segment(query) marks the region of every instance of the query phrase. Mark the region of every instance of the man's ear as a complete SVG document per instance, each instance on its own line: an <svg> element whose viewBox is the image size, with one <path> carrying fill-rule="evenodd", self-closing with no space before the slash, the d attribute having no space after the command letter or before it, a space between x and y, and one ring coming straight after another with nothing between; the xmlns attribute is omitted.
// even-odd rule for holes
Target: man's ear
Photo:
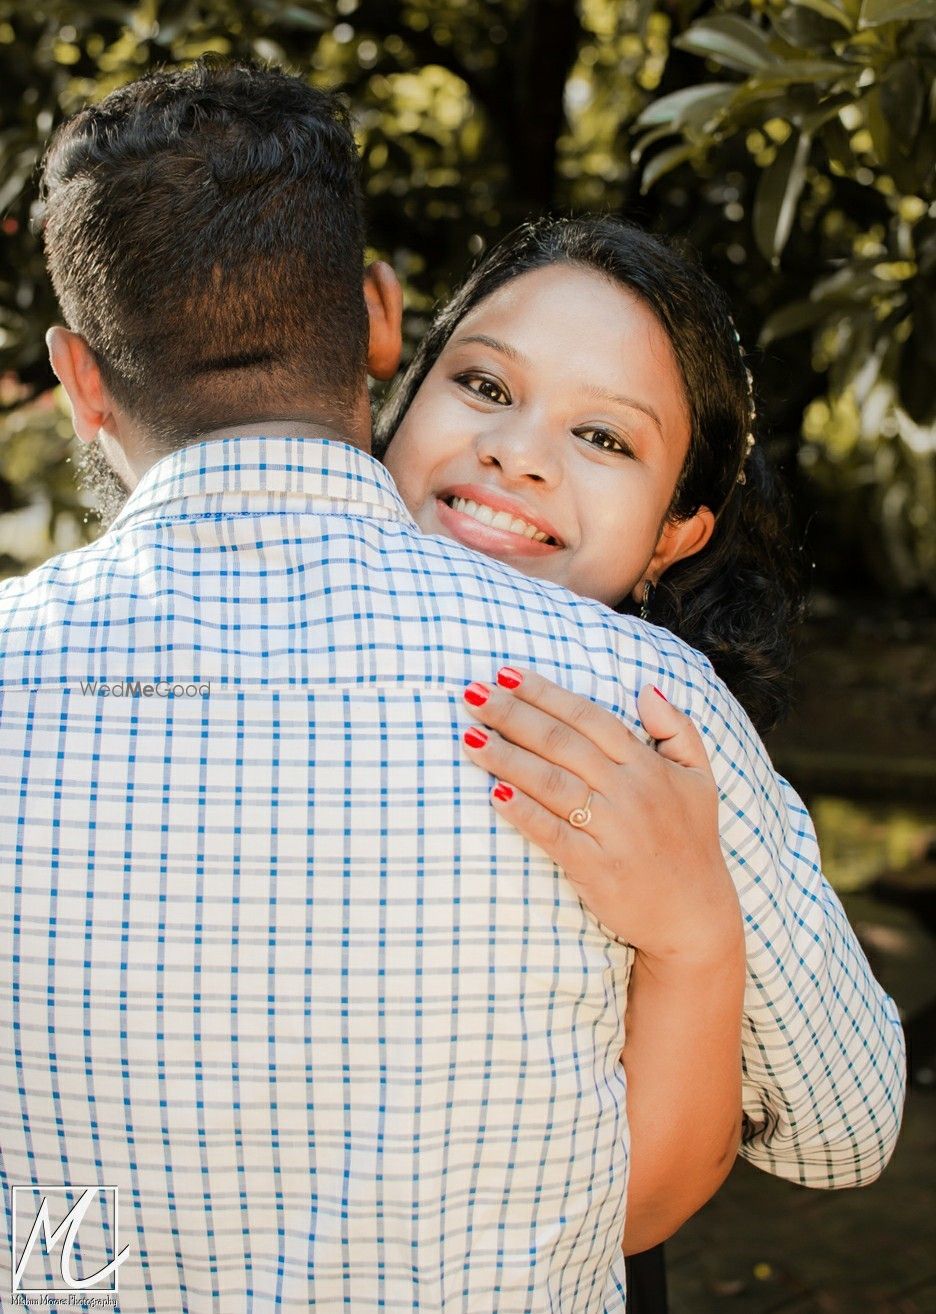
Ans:
<svg viewBox="0 0 936 1314"><path fill-rule="evenodd" d="M678 561L698 553L708 542L715 528L715 515L709 508L703 506L692 516L685 520L678 521L666 520L652 557L632 592L635 601L642 602L644 586L647 581L655 585L668 568Z"/></svg>
<svg viewBox="0 0 936 1314"><path fill-rule="evenodd" d="M365 271L363 286L369 321L368 372L374 378L384 380L391 378L398 368L402 349L402 288L392 268L384 262L378 261L371 264Z"/></svg>
<svg viewBox="0 0 936 1314"><path fill-rule="evenodd" d="M85 444L93 441L110 415L111 409L96 358L82 335L57 325L46 332L46 341L52 368L68 397L71 408L75 433Z"/></svg>

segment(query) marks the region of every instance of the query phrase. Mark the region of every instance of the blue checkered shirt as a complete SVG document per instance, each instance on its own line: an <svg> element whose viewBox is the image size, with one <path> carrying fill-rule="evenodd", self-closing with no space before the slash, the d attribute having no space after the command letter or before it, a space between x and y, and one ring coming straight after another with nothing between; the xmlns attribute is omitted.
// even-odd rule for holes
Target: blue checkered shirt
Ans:
<svg viewBox="0 0 936 1314"><path fill-rule="evenodd" d="M321 1310L605 1314L625 1308L622 1239L629 1146L621 1045L632 950L586 912L560 871L490 810L488 778L460 750L463 687L507 662L530 666L614 710L637 733L635 691L653 681L702 729L722 794L721 841L744 907L749 969L744 1038L745 1156L763 1168L812 1186L846 1186L876 1177L894 1145L903 1095L903 1043L895 1007L876 983L821 869L810 818L705 659L669 634L418 531L382 466L342 443L256 436L205 441L158 460L101 539L0 587L0 993L5 1059L0 1076L2 1186L92 1182L118 1187L121 1248L118 1308L130 1314ZM114 1241L112 1212L79 1231L75 1268Z"/></svg>

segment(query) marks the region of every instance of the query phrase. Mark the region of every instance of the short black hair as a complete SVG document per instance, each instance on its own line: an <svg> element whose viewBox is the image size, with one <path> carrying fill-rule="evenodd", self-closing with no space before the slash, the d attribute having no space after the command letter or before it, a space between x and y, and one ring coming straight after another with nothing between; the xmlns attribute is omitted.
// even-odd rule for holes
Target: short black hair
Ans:
<svg viewBox="0 0 936 1314"><path fill-rule="evenodd" d="M748 455L748 437L754 421L752 386L725 295L688 252L612 215L570 218L546 218L520 226L491 250L475 267L447 305L439 311L376 423L375 452L383 454L425 377L468 312L514 278L535 269L566 263L593 270L632 291L650 308L666 332L682 377L691 430L688 454L667 515L673 521L685 520L705 505L718 515L712 537L699 553L677 562L664 574L655 593L650 620L668 628L706 655L762 733L772 727L789 707L793 627L802 614L802 585L787 527L787 504L758 443ZM619 610L631 610L630 599L622 599Z"/></svg>
<svg viewBox="0 0 936 1314"><path fill-rule="evenodd" d="M290 406L311 395L339 420L350 412L365 377L368 322L362 288L364 241L359 160L347 111L340 99L274 67L203 59L186 69L158 70L79 111L55 132L43 161L39 218L51 278L66 322L88 342L112 396L164 446L178 446L225 425L290 416Z"/></svg>

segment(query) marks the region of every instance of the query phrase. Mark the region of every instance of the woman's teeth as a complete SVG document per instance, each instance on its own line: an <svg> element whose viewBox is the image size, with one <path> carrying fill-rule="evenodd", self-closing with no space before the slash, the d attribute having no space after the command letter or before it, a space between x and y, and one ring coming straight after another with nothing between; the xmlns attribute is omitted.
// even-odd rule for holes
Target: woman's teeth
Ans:
<svg viewBox="0 0 936 1314"><path fill-rule="evenodd" d="M474 519L492 528L509 531L539 542L555 544L555 540L529 523L504 511L495 511L489 507L461 497L454 497L447 500L448 505L453 509Z"/></svg>

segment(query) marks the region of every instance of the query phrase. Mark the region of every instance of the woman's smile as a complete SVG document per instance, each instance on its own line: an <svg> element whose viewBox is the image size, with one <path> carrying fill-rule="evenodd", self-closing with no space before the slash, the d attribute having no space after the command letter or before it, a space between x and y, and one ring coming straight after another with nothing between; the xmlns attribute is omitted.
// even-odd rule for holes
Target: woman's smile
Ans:
<svg viewBox="0 0 936 1314"><path fill-rule="evenodd" d="M539 557L559 551L564 545L552 525L533 509L520 501L507 497L496 489L477 484L460 484L439 493L435 500L435 512L443 532L475 550L503 557Z"/></svg>

